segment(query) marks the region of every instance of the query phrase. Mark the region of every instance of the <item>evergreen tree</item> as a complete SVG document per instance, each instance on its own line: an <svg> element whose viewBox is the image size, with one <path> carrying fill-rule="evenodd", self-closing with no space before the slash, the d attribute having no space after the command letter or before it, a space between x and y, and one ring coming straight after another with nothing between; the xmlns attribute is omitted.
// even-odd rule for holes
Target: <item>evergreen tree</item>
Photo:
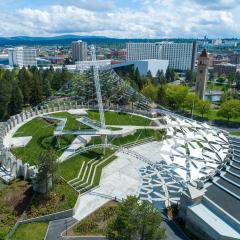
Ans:
<svg viewBox="0 0 240 240"><path fill-rule="evenodd" d="M18 75L19 85L19 86L21 90L23 97L23 102L24 104L28 104L30 103L31 93L32 77L32 73L24 67L19 71Z"/></svg>
<svg viewBox="0 0 240 240"><path fill-rule="evenodd" d="M12 89L10 101L8 107L8 114L10 115L14 115L20 112L22 107L23 101L23 95L21 90L19 86L17 81L15 79L12 84Z"/></svg>
<svg viewBox="0 0 240 240"><path fill-rule="evenodd" d="M7 70L1 74L0 79L0 119L4 119L9 115L8 112L8 105L10 101L11 97L12 90L11 77L12 79L11 72L8 70Z"/></svg>
<svg viewBox="0 0 240 240"><path fill-rule="evenodd" d="M49 82L48 78L45 78L43 81L43 92L44 96L48 98L49 97L52 95L52 91L50 81Z"/></svg>
<svg viewBox="0 0 240 240"><path fill-rule="evenodd" d="M165 85L160 85L159 89L158 87L157 98L157 103L163 106L167 105L166 104L166 89Z"/></svg>
<svg viewBox="0 0 240 240"><path fill-rule="evenodd" d="M155 208L147 201L140 201L137 197L133 196L128 196L126 200L121 203L117 212L117 216L110 223L107 228L107 238L111 240L160 240L165 238L165 230L161 226L162 219L159 211Z"/></svg>
<svg viewBox="0 0 240 240"><path fill-rule="evenodd" d="M38 184L42 185L43 183L45 186L45 190L47 196L49 191L49 183L53 183L50 185L54 186L54 183L57 178L57 174L58 166L56 159L56 157L52 150L48 150L50 151L45 151L41 153L41 154L37 160L36 165L38 169L37 180Z"/></svg>
<svg viewBox="0 0 240 240"><path fill-rule="evenodd" d="M138 68L137 67L134 74L134 76L135 74L134 79L137 85L139 90L142 90L143 86L143 82Z"/></svg>
<svg viewBox="0 0 240 240"><path fill-rule="evenodd" d="M33 79L31 89L31 95L30 102L32 106L36 106L37 105L42 101L43 97L43 91L42 87L41 76L40 76L38 71L36 70L34 70L33 73Z"/></svg>
<svg viewBox="0 0 240 240"><path fill-rule="evenodd" d="M166 71L165 77L167 82L169 82L167 83L171 82L175 81L175 74L174 70L168 67Z"/></svg>
<svg viewBox="0 0 240 240"><path fill-rule="evenodd" d="M149 82L153 83L153 78L152 74L150 70L148 70L146 77L147 78L147 82Z"/></svg>
<svg viewBox="0 0 240 240"><path fill-rule="evenodd" d="M158 70L156 76L154 80L154 84L157 85L158 84L162 84L160 85L166 84L166 79L163 71L162 70Z"/></svg>

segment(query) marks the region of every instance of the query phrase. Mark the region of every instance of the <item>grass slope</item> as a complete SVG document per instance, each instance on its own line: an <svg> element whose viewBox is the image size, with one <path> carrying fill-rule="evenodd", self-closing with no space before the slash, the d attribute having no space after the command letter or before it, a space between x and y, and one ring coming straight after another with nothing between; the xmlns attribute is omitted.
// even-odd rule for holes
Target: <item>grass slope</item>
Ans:
<svg viewBox="0 0 240 240"><path fill-rule="evenodd" d="M37 223L33 223L23 224L19 226L14 234L11 239L12 240L34 240L43 240L45 236L48 226L49 223L47 222L35 222Z"/></svg>

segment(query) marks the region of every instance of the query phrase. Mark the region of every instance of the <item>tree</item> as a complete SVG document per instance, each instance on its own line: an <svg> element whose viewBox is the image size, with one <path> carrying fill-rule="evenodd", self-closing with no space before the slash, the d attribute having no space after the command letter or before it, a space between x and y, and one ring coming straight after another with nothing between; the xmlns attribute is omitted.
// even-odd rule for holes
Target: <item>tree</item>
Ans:
<svg viewBox="0 0 240 240"><path fill-rule="evenodd" d="M168 83L171 82L175 81L175 71L172 69L168 67L166 71L165 77Z"/></svg>
<svg viewBox="0 0 240 240"><path fill-rule="evenodd" d="M21 109L23 102L23 95L21 90L19 86L17 81L15 79L12 84L12 89L10 101L8 107L8 113L9 115L13 115L18 113L22 110Z"/></svg>
<svg viewBox="0 0 240 240"><path fill-rule="evenodd" d="M240 90L240 72L237 72L235 77L236 87L237 90Z"/></svg>
<svg viewBox="0 0 240 240"><path fill-rule="evenodd" d="M18 75L19 85L19 86L23 95L23 102L24 104L28 104L30 103L31 93L32 80L33 76L31 72L24 67L19 71Z"/></svg>
<svg viewBox="0 0 240 240"><path fill-rule="evenodd" d="M42 77L38 70L39 69L33 69L33 77L31 89L31 96L30 101L31 105L35 106L41 102L43 98L43 94L42 81Z"/></svg>
<svg viewBox="0 0 240 240"><path fill-rule="evenodd" d="M239 116L240 116L240 100L235 99L231 99L223 103L220 108L217 114L220 116L228 119L229 122L230 118L235 118Z"/></svg>
<svg viewBox="0 0 240 240"><path fill-rule="evenodd" d="M167 105L166 104L166 87L165 85L161 85L158 87L157 96L157 103L163 106Z"/></svg>
<svg viewBox="0 0 240 240"><path fill-rule="evenodd" d="M148 70L146 77L147 78L147 82L149 82L153 83L153 78L152 74L150 70Z"/></svg>
<svg viewBox="0 0 240 240"><path fill-rule="evenodd" d="M50 81L49 82L48 78L44 78L43 83L43 93L45 97L50 97L52 95L52 91Z"/></svg>
<svg viewBox="0 0 240 240"><path fill-rule="evenodd" d="M227 101L232 99L236 99L238 98L238 94L236 90L232 89L228 89L230 90L225 91L223 95L221 96L220 101L222 103L226 102Z"/></svg>
<svg viewBox="0 0 240 240"><path fill-rule="evenodd" d="M143 86L142 76L141 78L141 76L138 68L137 67L134 73L135 77L134 75L134 79L137 85L139 90L142 90Z"/></svg>
<svg viewBox="0 0 240 240"><path fill-rule="evenodd" d="M226 76L223 74L219 76L217 80L218 83L223 84L226 80Z"/></svg>
<svg viewBox="0 0 240 240"><path fill-rule="evenodd" d="M166 105L171 108L175 110L179 110L180 108L183 104L186 97L188 93L188 89L186 86L178 85L168 85L166 88Z"/></svg>
<svg viewBox="0 0 240 240"><path fill-rule="evenodd" d="M209 81L213 82L215 80L216 76L216 75L212 70L209 74Z"/></svg>
<svg viewBox="0 0 240 240"><path fill-rule="evenodd" d="M165 230L160 226L162 221L161 219L160 212L156 209L148 202L144 201L140 201L137 197L133 196L129 196L128 198L121 203L117 212L117 216L113 220L107 227L107 238L110 240L159 240L164 239L165 235Z"/></svg>
<svg viewBox="0 0 240 240"><path fill-rule="evenodd" d="M160 85L166 84L166 79L163 71L158 70L156 76L154 80L154 84L157 85L158 84L162 84Z"/></svg>
<svg viewBox="0 0 240 240"><path fill-rule="evenodd" d="M51 150L46 151L42 152L37 160L36 165L38 169L37 179L37 183L41 186L42 184L46 187L44 187L46 195L48 195L49 188L49 184L50 185L54 186L54 183L56 179L58 166L54 152Z"/></svg>
<svg viewBox="0 0 240 240"><path fill-rule="evenodd" d="M192 70L188 70L186 73L186 82L189 82L187 83L192 84L196 82L196 72Z"/></svg>
<svg viewBox="0 0 240 240"><path fill-rule="evenodd" d="M10 102L12 91L12 80L11 82L12 77L11 72L7 70L8 71L3 72L0 76L0 119L4 119L9 116L8 111L8 105Z"/></svg>
<svg viewBox="0 0 240 240"><path fill-rule="evenodd" d="M203 119L204 114L208 114L209 113L211 109L211 105L210 101L206 100L199 100L197 106L196 105L197 110L202 116Z"/></svg>
<svg viewBox="0 0 240 240"><path fill-rule="evenodd" d="M190 113L193 114L193 111L194 107L198 105L199 101L200 100L198 95L194 93L188 93L184 101L184 107L192 112Z"/></svg>
<svg viewBox="0 0 240 240"><path fill-rule="evenodd" d="M141 92L142 92L142 94L150 99L155 102L157 99L157 89L153 84L149 82L148 84L144 86Z"/></svg>

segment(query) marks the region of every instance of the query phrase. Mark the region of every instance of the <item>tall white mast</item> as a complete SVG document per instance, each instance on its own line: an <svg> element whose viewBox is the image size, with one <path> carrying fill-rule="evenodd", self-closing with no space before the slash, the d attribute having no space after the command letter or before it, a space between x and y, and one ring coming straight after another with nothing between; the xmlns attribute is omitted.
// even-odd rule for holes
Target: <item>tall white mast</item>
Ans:
<svg viewBox="0 0 240 240"><path fill-rule="evenodd" d="M102 129L106 129L105 119L103 106L102 99L101 89L100 85L99 72L99 67L97 63L96 62L96 54L94 45L91 45L91 54L93 65L92 64L93 71L93 75L96 91L98 104L100 119L101 127ZM106 135L102 137L102 143L105 145L104 150L104 155L106 151L107 140L107 136Z"/></svg>

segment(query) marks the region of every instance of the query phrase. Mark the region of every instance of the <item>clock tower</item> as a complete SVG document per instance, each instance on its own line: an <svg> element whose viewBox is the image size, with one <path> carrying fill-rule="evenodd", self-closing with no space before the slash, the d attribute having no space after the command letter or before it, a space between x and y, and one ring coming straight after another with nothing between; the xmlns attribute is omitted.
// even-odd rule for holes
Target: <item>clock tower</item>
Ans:
<svg viewBox="0 0 240 240"><path fill-rule="evenodd" d="M199 58L198 65L198 67L196 79L196 91L198 94L200 98L204 100L205 96L206 84L207 86L208 78L208 62L209 60L208 55L206 49L204 49L201 54Z"/></svg>

